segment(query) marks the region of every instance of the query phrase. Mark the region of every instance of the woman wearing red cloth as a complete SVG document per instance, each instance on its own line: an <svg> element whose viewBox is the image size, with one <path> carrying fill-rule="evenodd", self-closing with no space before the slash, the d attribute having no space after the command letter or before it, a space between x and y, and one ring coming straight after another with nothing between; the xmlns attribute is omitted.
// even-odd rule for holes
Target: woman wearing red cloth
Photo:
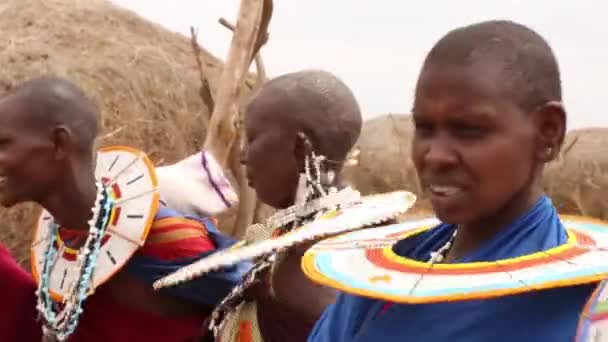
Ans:
<svg viewBox="0 0 608 342"><path fill-rule="evenodd" d="M0 100L0 204L7 207L24 202L36 202L45 209L39 221L32 249L32 269L39 290L30 282L29 289L16 281L10 283L32 295L27 303L4 307L39 309L44 336L49 340L77 342L114 341L181 342L194 339L212 307L236 285L248 267L246 263L210 275L188 285L164 291L153 291L151 284L157 279L204 256L232 245L235 241L221 234L210 220L187 216L170 209L159 198L155 170L143 152L125 147L105 148L95 153L93 147L99 128L99 113L96 107L76 85L58 78L38 78L21 84L11 93ZM41 330L33 325L31 329L16 332L19 341L27 340L25 334Z"/></svg>

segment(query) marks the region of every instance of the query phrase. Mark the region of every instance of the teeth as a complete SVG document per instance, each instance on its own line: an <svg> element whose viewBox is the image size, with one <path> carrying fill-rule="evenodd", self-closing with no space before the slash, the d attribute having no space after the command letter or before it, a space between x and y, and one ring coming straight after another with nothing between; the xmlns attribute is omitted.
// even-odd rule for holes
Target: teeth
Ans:
<svg viewBox="0 0 608 342"><path fill-rule="evenodd" d="M446 186L432 185L428 188L433 192L438 193L449 196L453 195L459 192L461 189L457 187L451 186Z"/></svg>

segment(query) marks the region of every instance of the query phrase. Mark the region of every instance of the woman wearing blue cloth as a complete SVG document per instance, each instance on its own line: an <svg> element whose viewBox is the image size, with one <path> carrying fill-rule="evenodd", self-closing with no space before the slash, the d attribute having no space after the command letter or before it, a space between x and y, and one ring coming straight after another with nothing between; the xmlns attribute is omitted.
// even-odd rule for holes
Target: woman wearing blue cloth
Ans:
<svg viewBox="0 0 608 342"><path fill-rule="evenodd" d="M488 21L452 30L436 43L427 56L418 79L413 110L415 126L412 156L421 183L441 224L398 242L392 251L399 256L433 264L488 262L517 257L547 250L567 243L568 235L550 199L543 194L541 180L544 165L558 156L566 129L566 115L562 102L560 74L556 59L548 43L530 28L508 21ZM421 304L400 304L342 293L335 304L329 306L310 335L308 342L419 341L429 342L442 341L573 341L580 314L596 283L582 284L483 299Z"/></svg>

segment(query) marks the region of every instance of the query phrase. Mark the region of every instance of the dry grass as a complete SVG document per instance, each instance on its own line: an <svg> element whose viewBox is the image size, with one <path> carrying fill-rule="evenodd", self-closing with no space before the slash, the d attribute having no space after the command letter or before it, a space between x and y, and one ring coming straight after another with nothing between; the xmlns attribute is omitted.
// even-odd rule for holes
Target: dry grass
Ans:
<svg viewBox="0 0 608 342"><path fill-rule="evenodd" d="M608 189L608 128L589 128L587 129L573 130L568 133L559 159L547 166L544 177L544 188L551 197L561 213L578 214L608 220L608 198L605 193Z"/></svg>
<svg viewBox="0 0 608 342"><path fill-rule="evenodd" d="M0 30L4 36L0 41L0 94L27 78L45 75L61 76L76 82L96 101L102 110L104 132L99 141L100 145L125 144L145 150L156 163L175 161L197 150L203 143L205 129L202 116L208 116L209 112L199 97L199 75L189 38L168 31L157 25L146 21L129 11L118 8L106 1L96 0L0 0ZM32 206L22 206L16 209L0 211L0 240L12 249L20 261L26 260L32 225L35 219ZM221 62L203 50L202 55L204 71L214 94L222 66ZM251 77L242 92L245 97L254 81Z"/></svg>
<svg viewBox="0 0 608 342"><path fill-rule="evenodd" d="M356 145L360 152L357 165L345 167L344 174L346 179L365 195L403 189L409 189L415 193L419 192L415 169L410 161L411 139L413 128L411 116L402 114L388 114L365 121L362 130L361 135Z"/></svg>

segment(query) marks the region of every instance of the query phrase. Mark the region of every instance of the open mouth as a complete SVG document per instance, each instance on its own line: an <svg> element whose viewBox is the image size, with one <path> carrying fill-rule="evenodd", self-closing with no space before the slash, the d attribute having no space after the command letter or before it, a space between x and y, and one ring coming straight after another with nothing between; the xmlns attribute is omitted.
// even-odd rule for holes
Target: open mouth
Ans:
<svg viewBox="0 0 608 342"><path fill-rule="evenodd" d="M459 195L464 190L460 187L454 186L432 185L428 185L428 189L432 196L443 197L449 197Z"/></svg>
<svg viewBox="0 0 608 342"><path fill-rule="evenodd" d="M6 184L7 178L6 176L0 176L0 187L4 186L5 182Z"/></svg>

